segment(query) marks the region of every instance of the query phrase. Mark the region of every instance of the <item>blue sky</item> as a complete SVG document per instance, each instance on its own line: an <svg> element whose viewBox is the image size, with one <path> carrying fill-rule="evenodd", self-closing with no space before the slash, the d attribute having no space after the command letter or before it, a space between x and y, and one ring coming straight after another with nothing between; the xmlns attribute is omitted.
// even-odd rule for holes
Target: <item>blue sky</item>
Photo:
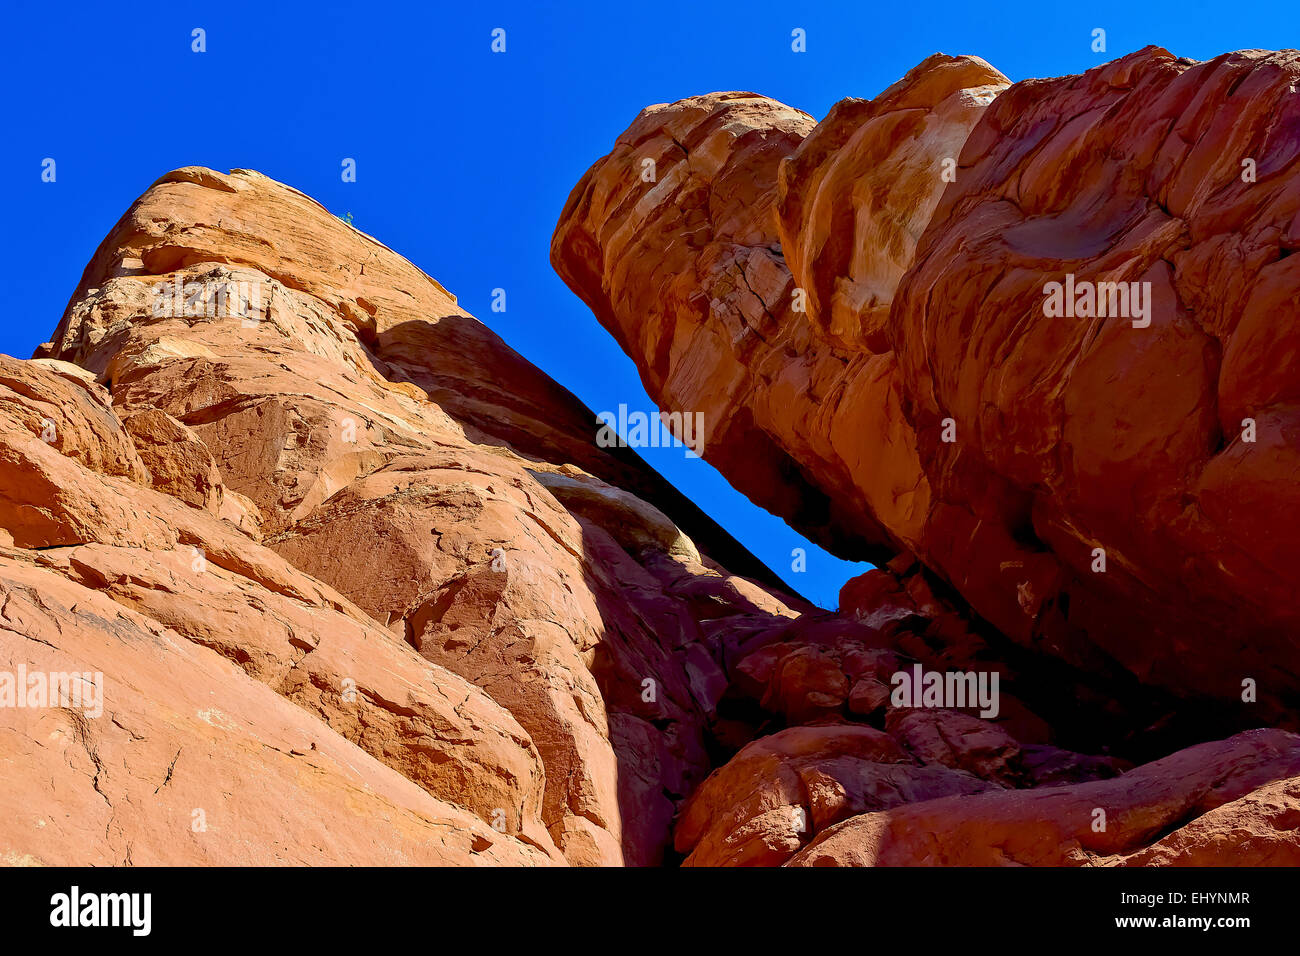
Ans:
<svg viewBox="0 0 1300 956"><path fill-rule="evenodd" d="M873 97L931 52L979 54L1014 80L1078 72L1151 43L1200 60L1241 47L1295 47L1300 18L1293 4L1101 3L1042 4L709 2L489 3L183 2L164 3L9 3L1 65L8 117L0 165L4 194L4 278L0 288L0 352L25 357L51 333L93 250L132 201L166 170L187 165L254 168L310 194L433 275L516 349L582 398L595 411L650 407L633 366L548 266L550 232L573 184L645 105L717 90L754 90L821 117L840 97ZM644 457L813 601L834 608L839 586L860 569L812 548L780 520L751 505L706 464L670 449L644 449ZM807 572L791 573L791 549L808 547ZM807 31L807 53L792 53L789 36L796 26ZM491 30L506 29L507 53L491 53ZM506 288L508 312L490 311L491 291ZM357 160L357 182L340 180L343 157ZM191 52L192 29L206 30L207 53ZM1092 52L1092 30L1107 30L1107 53ZM57 161L57 182L40 181L45 157Z"/></svg>

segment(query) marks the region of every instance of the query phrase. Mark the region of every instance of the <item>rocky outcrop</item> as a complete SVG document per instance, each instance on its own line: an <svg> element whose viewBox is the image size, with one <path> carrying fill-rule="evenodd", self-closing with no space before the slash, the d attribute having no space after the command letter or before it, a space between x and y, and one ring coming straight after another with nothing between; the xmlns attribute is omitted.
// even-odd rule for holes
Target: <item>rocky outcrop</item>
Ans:
<svg viewBox="0 0 1300 956"><path fill-rule="evenodd" d="M720 649L730 628L791 619L808 606L627 449L596 446L594 416L465 312L433 279L301 194L255 173L183 169L166 175L137 201L95 254L51 342L30 362L0 358L0 524L5 528L3 652L12 670L66 664L102 676L103 718L82 719L75 710L1 710L13 801L0 848L8 857L46 862L659 863L678 804L712 768L710 724L725 684ZM731 560L757 580L736 578L716 560ZM100 836L81 854L75 841L91 830ZM269 771L254 777L263 750Z"/></svg>
<svg viewBox="0 0 1300 956"><path fill-rule="evenodd" d="M647 108L573 189L551 246L554 266L636 361L650 395L672 411L702 411L710 422L704 454L741 490L841 556L880 560L913 554L1001 636L1116 684L1131 678L1236 715L1240 725L1292 718L1300 691L1297 532L1275 520L1297 510L1300 410L1294 375L1300 198L1296 53L1241 52L1196 64L1151 47L1081 75L1011 84L978 58L933 56L873 101L843 101L820 123L756 94L723 93ZM1134 303L1103 317L1050 315L1047 285L1139 282ZM655 160L656 182L639 176L646 158ZM1253 686L1258 701L1242 709L1243 686Z"/></svg>
<svg viewBox="0 0 1300 956"><path fill-rule="evenodd" d="M677 828L677 849L695 864L1269 863L1295 859L1294 737L1258 730L1131 768L1185 745L1265 724L1294 728L1300 680L1300 621L1293 603L1300 539L1275 517L1298 510L1297 399L1287 365L1295 356L1300 160L1296 54L1247 51L1196 64L1151 47L1079 76L1012 83L979 58L935 55L872 101L843 100L820 122L756 93L719 93L646 108L573 189L553 235L552 264L636 363L648 392L666 410L703 413L709 424L702 453L741 491L835 553L879 564L842 590L839 616L810 617L754 635L734 651L727 702L774 715L770 736L749 744L691 797ZM889 677L916 662L938 671L1000 676L1003 708L993 721L967 710L898 707ZM899 749L851 745L840 744L843 728L882 730ZM1055 308L1051 282L1071 291L1070 310ZM917 767L943 773L916 785Z"/></svg>
<svg viewBox="0 0 1300 956"><path fill-rule="evenodd" d="M534 828L541 766L523 731L501 709L446 671L428 671L417 685L383 674L388 691L416 708L406 726L369 732L423 753L429 766L443 752L472 779L507 783L506 769L520 773L508 794L475 793L471 787L431 790L398 771L399 761L350 732L384 709L380 703L347 708L326 687L311 694L283 693L248 675L225 656L55 569L46 569L25 553L0 554L0 665L7 674L70 674L102 677L103 709L6 707L0 727L0 751L5 769L0 860L9 865L541 865L558 856L542 829L527 837L501 834L470 805L499 803L527 813ZM340 620L362 628L343 613L317 614L317 632L301 632L303 641L334 640ZM461 717L439 695L463 694L474 708ZM333 729L321 714L349 712L354 727ZM323 675L337 686L337 672L311 664L303 676ZM170 594L174 603L205 600L192 591ZM479 745L467 762L463 757L462 734ZM367 669L382 668L382 650ZM285 647L309 658L311 650Z"/></svg>
<svg viewBox="0 0 1300 956"><path fill-rule="evenodd" d="M1300 737L1283 731L1254 731L1220 742L1197 746L1134 770L1115 780L1029 791L1004 791L935 800L857 816L826 831L789 861L793 866L889 865L999 866L1004 865L1147 865L1228 863L1234 854L1236 865L1300 865L1300 848L1296 835L1296 778L1300 771Z"/></svg>
<svg viewBox="0 0 1300 956"><path fill-rule="evenodd" d="M991 785L970 774L911 761L894 737L866 725L834 725L811 727L792 727L749 744L703 784L690 801L676 829L677 850L689 853L684 863L691 866L782 865L813 836L846 818L915 802L988 790Z"/></svg>
<svg viewBox="0 0 1300 956"><path fill-rule="evenodd" d="M1207 865L1300 863L1300 738L1291 733L1296 695L1295 531L1278 519L1295 507L1294 249L1299 218L1296 54L1239 53L1198 65L1151 48L1078 77L1013 84L978 58L933 56L876 99L843 101L822 122L752 93L715 94L647 109L575 189L555 234L554 262L633 357L664 411L704 413L692 443L745 493L838 553L879 565L843 586L838 611L811 607L625 447L604 447L592 412L508 347L421 270L296 191L251 171L174 170L132 205L95 254L50 341L28 362L0 356L0 858L10 864L881 865ZM1057 279L1073 291L1093 282L1150 282L1133 315L1054 316L1043 295ZM900 698L899 676L972 679L961 699Z"/></svg>

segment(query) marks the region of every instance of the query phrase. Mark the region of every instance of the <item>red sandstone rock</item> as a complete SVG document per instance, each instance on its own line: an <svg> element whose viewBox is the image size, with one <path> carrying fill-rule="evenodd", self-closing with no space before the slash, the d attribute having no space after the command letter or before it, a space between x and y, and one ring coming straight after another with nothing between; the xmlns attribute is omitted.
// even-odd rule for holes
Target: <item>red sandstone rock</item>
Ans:
<svg viewBox="0 0 1300 956"><path fill-rule="evenodd" d="M515 837L500 833L472 812L426 791L214 652L60 574L33 566L29 554L0 554L0 669L103 674L103 711L94 717L74 708L5 708L0 726L0 757L7 785L0 789L0 861L10 864L78 865L475 864L539 865L548 862L545 854Z"/></svg>
<svg viewBox="0 0 1300 956"><path fill-rule="evenodd" d="M1294 801L1295 779L1300 773L1300 737L1286 732L1260 730L1197 746L1134 770L1116 779L1027 791L1000 790L967 797L934 800L858 816L826 831L789 861L792 866L881 865L1129 865L1187 863L1221 866L1300 862L1300 833ZM1161 837L1173 825L1174 833Z"/></svg>
<svg viewBox="0 0 1300 956"><path fill-rule="evenodd" d="M776 578L630 452L597 448L593 415L468 315L430 278L298 193L254 173L186 169L166 175L133 206L98 251L42 359L0 361L0 519L13 560L135 616L158 639L225 666L231 688L252 682L274 693L248 721L251 740L265 727L269 746L286 711L325 740L362 786L381 773L461 814L442 860L643 865L661 860L677 805L711 769L706 735L726 683L720 658L732 623L776 625L807 606L775 589ZM170 860L160 839L152 862L299 860L309 845L240 856L182 841ZM101 636L107 709L141 679L110 631ZM114 818L124 846L156 821L129 788ZM221 741L153 728L157 748L182 750L201 765ZM0 837L40 861L79 862L67 846L54 853L25 831ZM252 294L241 315L222 311L222 289ZM303 802L270 777L264 804ZM247 811L249 830L277 831L261 804ZM322 861L379 862L342 846ZM763 584L727 573L717 556L761 576ZM193 674L196 694L218 693L215 677ZM7 649L21 661L26 633L16 628ZM57 811L59 786L30 803ZM213 302L212 314L184 314L184 302ZM190 789L220 786L220 777L199 774ZM83 653L55 638L40 637L62 653ZM306 816L338 814L324 801ZM360 807L376 827L384 811ZM165 292L184 289L179 311ZM98 617L81 628L91 644Z"/></svg>
<svg viewBox="0 0 1300 956"><path fill-rule="evenodd" d="M102 709L0 708L0 861L11 863L655 864L671 844L688 865L1299 864L1300 737L1258 730L1142 764L1065 748L1111 740L1132 757L1186 736L1173 695L1235 701L1242 674L1260 679L1259 719L1280 718L1295 677L1294 536L1276 523L1297 495L1288 379L1295 229L1294 54L1244 53L1193 66L1151 48L1079 77L1013 84L978 58L933 56L876 99L843 101L822 122L753 94L716 94L648 109L574 191L555 236L553 261L632 356L665 411L705 411L704 454L744 492L838 552L883 564L844 586L839 614L812 609L628 450L598 448L592 414L470 316L429 276L295 191L248 171L175 170L134 204L94 256L51 342L30 362L0 358L0 670L85 671L103 692ZM1045 276L1151 280L1158 308L1149 327L1039 317ZM1003 685L996 722L957 710L896 707L891 677L909 666L998 673ZM182 311L230 284L256 293L244 315ZM1258 183L1237 182L1241 152L1256 158ZM1238 416L1257 419L1257 441L1235 440ZM180 291L181 312L158 307L161 284ZM1092 546L1107 548L1106 574L1089 570Z"/></svg>
<svg viewBox="0 0 1300 956"><path fill-rule="evenodd" d="M971 768L1004 784L1047 788L980 797L974 807L1015 808L1028 835L1013 840L1016 861L1066 863L1080 821L1056 816L1076 792L1098 787L1116 807L1143 807L1142 787L1194 792L1197 748L1116 777L1128 763L1051 746L1057 732L1118 742L1149 755L1156 738L1200 710L1226 730L1264 721L1295 722L1285 702L1299 690L1296 535L1273 519L1296 510L1300 468L1288 418L1299 406L1284 371L1300 274L1290 266L1297 236L1295 53L1243 52L1196 65L1151 47L1080 76L1013 84L977 58L933 56L873 101L845 100L820 123L756 94L720 93L647 108L573 189L552 239L552 263L634 360L652 397L669 410L702 411L711 424L703 452L740 491L840 555L889 563L845 585L840 608L863 628L858 651L820 636L812 618L754 631L725 653L733 699L751 701L783 722L864 721L888 726L921 762ZM1288 859L1287 777L1295 775L1287 748L1250 749L1265 736L1206 746L1249 751L1253 767L1225 808L1192 800L1163 818L1177 833L1143 850L1153 831L1129 829L1097 859L1220 861L1239 843L1248 860ZM678 847L707 862L775 861L804 839L776 800L753 804L739 779L752 743L693 798L677 829ZM987 862L986 817L949 815L966 801L932 801L846 821L801 858L848 861L896 814L907 835L897 861ZM996 726L963 714L887 711L887 675L852 670L867 647L936 669L997 671L1007 690ZM1069 272L1089 280L1151 281L1155 308L1151 325L1046 316L1043 286ZM1259 704L1241 704L1246 679L1258 685ZM1243 156L1257 167L1257 182L1242 180Z"/></svg>
<svg viewBox="0 0 1300 956"><path fill-rule="evenodd" d="M780 865L818 833L849 816L947 795L979 793L992 785L963 772L940 767L922 767L911 762L897 742L880 731L861 726L814 726L787 729L752 743L704 782L685 807L675 833L678 852L689 853L685 866L749 865Z"/></svg>
<svg viewBox="0 0 1300 956"><path fill-rule="evenodd" d="M553 236L552 263L636 362L651 396L669 409L702 411L711 423L704 455L750 497L846 558L912 553L1007 638L1117 685L1116 662L1145 684L1239 708L1244 680L1255 681L1260 703L1242 711L1239 723L1284 718L1300 674L1297 533L1275 519L1298 510L1297 395L1284 356L1294 355L1294 301L1299 291L1295 130L1300 56L1248 51L1194 64L1150 47L1079 76L1011 84L976 58L932 57L872 102L844 101L820 125L778 103L750 94L721 93L648 108L575 186ZM1083 280L1151 282L1152 323L1046 317L1044 286L1070 272ZM635 175L643 157L657 160L655 184ZM1254 160L1257 181L1242 181L1244 159ZM953 182L939 176L945 160L955 158Z"/></svg>
<svg viewBox="0 0 1300 956"><path fill-rule="evenodd" d="M148 409L124 418L123 422L144 465L151 477L153 486L183 501L220 514L224 490L220 473L209 450L194 431L161 410Z"/></svg>
<svg viewBox="0 0 1300 956"><path fill-rule="evenodd" d="M927 765L938 764L966 771L979 778L1010 786L1016 785L1022 777L1020 746L1011 736L990 722L953 710L908 709L904 710L891 710L886 719L886 728L918 762Z"/></svg>
<svg viewBox="0 0 1300 956"><path fill-rule="evenodd" d="M777 210L781 247L797 287L805 291L808 317L828 341L853 351L882 353L890 350L886 327L895 288L915 258L916 246L955 170L964 142L992 100L1011 84L1007 78L978 57L948 57L940 54L930 57L873 100L842 99L780 166Z"/></svg>

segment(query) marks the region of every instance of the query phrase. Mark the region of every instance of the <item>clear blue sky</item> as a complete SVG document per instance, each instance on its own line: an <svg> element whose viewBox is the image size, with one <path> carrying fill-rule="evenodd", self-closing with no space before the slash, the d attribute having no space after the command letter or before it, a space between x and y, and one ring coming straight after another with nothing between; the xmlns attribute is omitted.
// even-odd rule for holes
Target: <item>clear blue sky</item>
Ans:
<svg viewBox="0 0 1300 956"><path fill-rule="evenodd" d="M549 268L548 247L555 220L572 185L645 105L717 90L754 90L821 117L842 96L872 97L932 52L979 54L1014 80L1078 72L1151 43L1200 60L1237 48L1296 46L1300 16L1293 4L981 3L604 2L594 3L286 2L48 3L6 2L1 70L7 109L0 175L4 190L4 276L0 291L0 352L25 357L51 333L94 248L133 200L165 171L185 165L257 169L316 198L433 275L510 344L596 410L651 409L632 364ZM812 548L779 520L749 504L706 464L671 450L645 449L644 456L757 554L814 601L834 608L839 585L859 569ZM791 548L809 546L808 571L791 574ZM507 289L508 312L491 313L488 302L494 287ZM41 183L41 163L48 156L57 161L57 182ZM357 183L341 182L342 158L357 159ZM507 30L507 53L490 52L491 30ZM191 29L206 30L207 53L191 53ZM807 30L807 53L790 51L793 28ZM1091 51L1091 31L1107 30L1107 53Z"/></svg>

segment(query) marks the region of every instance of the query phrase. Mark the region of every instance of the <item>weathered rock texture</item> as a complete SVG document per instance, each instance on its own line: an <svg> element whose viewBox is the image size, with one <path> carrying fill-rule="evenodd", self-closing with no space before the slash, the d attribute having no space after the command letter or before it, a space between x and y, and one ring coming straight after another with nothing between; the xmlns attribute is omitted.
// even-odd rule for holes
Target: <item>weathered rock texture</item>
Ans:
<svg viewBox="0 0 1300 956"><path fill-rule="evenodd" d="M997 631L1024 647L1091 674L1126 671L1144 683L1230 707L1251 678L1260 699L1243 721L1290 718L1300 697L1300 529L1279 517L1300 512L1300 323L1295 322L1300 228L1300 54L1248 51L1193 64L1151 47L1081 75L1012 85L979 59L933 56L872 102L843 101L821 123L755 94L718 93L646 109L572 191L552 243L553 264L635 360L651 396L674 411L703 411L710 422L705 456L753 499L843 556L871 558L913 553ZM1128 318L1046 318L1043 286L1069 274L1081 281L1150 282L1150 326L1137 329ZM656 159L657 183L637 176L644 157Z"/></svg>
<svg viewBox="0 0 1300 956"><path fill-rule="evenodd" d="M1228 863L1263 865L1300 865L1300 845L1296 837L1297 796L1300 779L1300 737L1283 731L1253 731L1223 741L1200 745L1134 770L1120 778L1068 787L1050 787L1027 791L1001 791L931 801L859 815L827 830L788 862L797 866L888 865L1147 865Z"/></svg>
<svg viewBox="0 0 1300 956"><path fill-rule="evenodd" d="M1300 690L1300 530L1280 517L1300 512L1300 393L1297 379L1300 217L1300 54L1247 51L1196 64L1152 47L1079 76L1012 83L979 58L934 55L873 101L844 100L821 122L755 93L719 93L646 108L572 190L553 237L552 264L635 361L648 391L663 408L707 416L704 456L749 497L836 553L881 565L843 588L840 618L798 622L741 647L727 698L778 716L773 735L748 745L691 797L676 830L677 849L695 864L1252 863L1296 861L1295 738L1284 731L1255 731L1129 770L1178 746L1265 723L1294 729ZM951 710L904 710L889 703L889 675L912 660L936 669L998 672L1008 693L996 723ZM1069 318L1045 314L1046 283L1150 282L1149 315ZM855 735L864 723L889 736Z"/></svg>
<svg viewBox="0 0 1300 956"><path fill-rule="evenodd" d="M554 262L631 354L665 411L705 412L704 452L740 489L831 548L881 565L844 586L838 612L810 607L626 448L600 448L594 415L490 332L422 271L294 190L249 171L174 170L130 208L96 253L51 340L30 361L0 358L0 861L16 864L1130 865L1300 863L1300 737L1295 736L1297 537L1296 387L1300 121L1299 55L1243 53L1195 66L1150 49L1079 77L1012 84L980 59L934 56L875 100L841 102L822 122L753 94L717 94L648 109L575 189L555 237ZM1152 322L1045 318L1041 287L1065 275L1152 282ZM998 676L997 715L975 706L902 707L890 696L894 675L915 667ZM66 674L83 697L20 707L4 696L17 674ZM1240 703L1245 677L1258 682L1259 703Z"/></svg>
<svg viewBox="0 0 1300 956"><path fill-rule="evenodd" d="M6 800L0 857L49 863L659 863L678 804L712 768L710 725L726 683L721 649L729 630L791 620L808 607L628 450L597 448L594 415L463 311L433 279L301 194L255 173L181 169L161 178L128 212L94 256L52 340L32 362L0 358L0 526L4 527L1 652L8 667L102 673L104 714L93 720L73 708L0 710ZM154 295L160 284L185 290L180 309ZM747 580L722 569L717 556L763 580Z"/></svg>

